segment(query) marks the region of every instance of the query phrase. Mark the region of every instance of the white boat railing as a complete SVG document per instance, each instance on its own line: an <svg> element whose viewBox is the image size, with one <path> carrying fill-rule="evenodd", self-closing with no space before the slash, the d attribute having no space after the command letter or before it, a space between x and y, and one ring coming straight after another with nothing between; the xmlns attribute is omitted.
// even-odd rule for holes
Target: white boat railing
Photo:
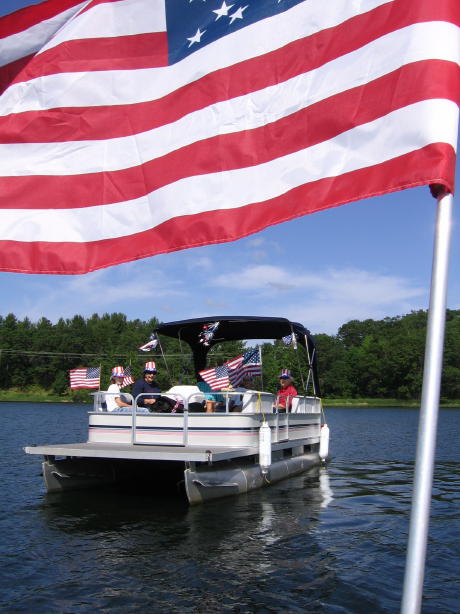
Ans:
<svg viewBox="0 0 460 614"><path fill-rule="evenodd" d="M320 398L299 395L286 399L287 411L278 409L278 396L270 393L255 391L216 391L226 403L221 409L208 414L204 411L189 411L190 403L196 403L199 397L198 392L194 389L186 394L180 392L150 393L143 393L134 398L129 393L124 395L125 400L131 399L132 407L124 407L109 413L103 405L107 396L121 396L117 393L98 392L93 393L94 401L93 415L104 413L114 425L121 421L126 425L127 417L129 424L129 443L145 445L163 443L167 445L190 445L190 420L194 421L192 427L196 430L198 424L203 428L203 420L221 420L218 427L229 428L222 423L222 419L229 424L236 425L235 418L246 416L250 421L252 416L264 416L272 431L272 441L277 443L289 440L291 426L296 428L293 432L294 439L299 425L299 418L289 417L296 415L319 415L321 411ZM176 408L172 411L154 411L138 405L142 397L167 397L176 403ZM146 433L158 431L159 437L154 434L150 441ZM171 438L165 438L165 432L171 430ZM204 394L200 393L202 398L204 404Z"/></svg>
<svg viewBox="0 0 460 614"><path fill-rule="evenodd" d="M271 393L256 391L217 391L212 395L224 398L225 408L223 412L221 408L216 413L231 413L240 411L244 413L286 413L284 408L278 408L280 396ZM135 398L129 393L111 393L104 391L99 391L91 394L93 398L93 412L107 412L106 401L107 397L121 397L125 402L129 402L131 406L118 408L114 413L131 413L134 404L137 413L164 413L164 410L160 412L155 412L137 403L141 397L165 397L179 402L184 410L188 409L191 402L197 402L197 397L201 397L201 402L205 397L205 393L193 392L187 395L181 393L168 391L164 393L142 393ZM287 413L316 413L313 409L319 398L309 396L297 395L285 397L288 410ZM241 410L237 410L235 407L241 406ZM240 402L232 403L233 399Z"/></svg>

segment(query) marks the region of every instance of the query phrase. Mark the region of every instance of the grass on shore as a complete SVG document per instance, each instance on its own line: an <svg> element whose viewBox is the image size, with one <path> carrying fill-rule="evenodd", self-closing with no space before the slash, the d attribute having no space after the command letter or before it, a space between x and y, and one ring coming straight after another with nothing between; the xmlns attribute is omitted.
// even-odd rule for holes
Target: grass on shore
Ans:
<svg viewBox="0 0 460 614"><path fill-rule="evenodd" d="M92 403L92 398L89 391L83 390L73 391L67 394L58 394L45 390L34 387L32 389L26 390L21 390L17 388L6 390L0 390L0 402L32 402L37 403L46 402L67 403L71 402L86 403ZM326 407L350 406L357 407L414 407L416 408L420 406L420 400L382 399L375 399L365 398L361 399L343 398L336 398L332 399L324 398L322 403ZM453 400L441 399L441 407L460 407L460 400Z"/></svg>
<svg viewBox="0 0 460 614"><path fill-rule="evenodd" d="M88 393L92 391L73 391L69 394L58 394L48 390L45 390L34 387L30 389L24 390L16 388L5 390L0 390L0 402L33 402L37 403L44 402L56 402L60 403L79 402L85 402L92 403L92 398Z"/></svg>

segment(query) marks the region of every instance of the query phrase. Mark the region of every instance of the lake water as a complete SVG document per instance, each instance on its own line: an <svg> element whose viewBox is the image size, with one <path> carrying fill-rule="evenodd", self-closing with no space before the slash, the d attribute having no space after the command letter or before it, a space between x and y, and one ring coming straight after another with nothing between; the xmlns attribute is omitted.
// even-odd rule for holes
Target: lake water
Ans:
<svg viewBox="0 0 460 614"><path fill-rule="evenodd" d="M0 403L3 427L0 433L2 489L0 517L1 546L0 611L10 614L44 612L48 614L189 612L210 614L223 612L244 613L374 614L399 612L404 569L418 418L417 410L332 408L326 414L331 430L332 459L326 469L283 481L267 489L190 508L177 498L95 491L46 495L40 473L41 458L23 454L24 445L86 441L87 405ZM459 614L460 512L460 409L440 411L437 455L423 606L423 614Z"/></svg>

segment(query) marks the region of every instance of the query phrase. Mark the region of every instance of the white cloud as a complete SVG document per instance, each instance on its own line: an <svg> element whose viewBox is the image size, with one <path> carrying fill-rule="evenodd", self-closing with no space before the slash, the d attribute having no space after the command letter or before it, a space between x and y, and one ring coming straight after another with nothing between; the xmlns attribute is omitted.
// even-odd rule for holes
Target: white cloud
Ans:
<svg viewBox="0 0 460 614"><path fill-rule="evenodd" d="M100 270L89 274L67 277L42 278L31 286L31 293L22 300L20 306L16 304L15 313L22 318L26 316L35 321L43 316L55 321L61 317L71 317L76 314L86 317L92 314L116 311L126 313L137 302L143 307L150 305L149 312L154 315L154 302L161 298L176 298L186 296L187 290L180 279L169 279L167 275L159 270L148 267L142 266L136 267L132 264Z"/></svg>
<svg viewBox="0 0 460 614"><path fill-rule="evenodd" d="M215 285L233 287L237 290L240 289L263 290L263 289L270 290L276 284L290 283L290 277L286 271L280 267L269 265L259 265L247 267L237 272L221 274L215 277L213 282Z"/></svg>
<svg viewBox="0 0 460 614"><path fill-rule="evenodd" d="M210 299L206 299L205 302L206 305L212 308L226 308L228 305L229 304L223 301L218 301Z"/></svg>
<svg viewBox="0 0 460 614"><path fill-rule="evenodd" d="M254 250L254 251L252 255L252 259L256 262L261 262L265 261L269 259L270 254L268 251L262 250Z"/></svg>
<svg viewBox="0 0 460 614"><path fill-rule="evenodd" d="M255 261L261 261L268 258L273 253L279 254L284 251L279 242L259 235L256 235L242 240L241 245L248 247L251 251L250 257Z"/></svg>
<svg viewBox="0 0 460 614"><path fill-rule="evenodd" d="M255 236L248 239L247 240L247 244L251 247L258 247L262 246L265 242L264 238L260 236Z"/></svg>
<svg viewBox="0 0 460 614"><path fill-rule="evenodd" d="M250 297L253 307L257 304L257 314L262 315L281 315L303 323L313 331L334 334L341 325L352 319L362 320L367 318L380 319L389 315L400 315L415 309L426 308L428 288L423 288L415 285L409 280L400 277L358 269L334 269L304 274L291 269L270 265L246 266L240 271L220 275L215 280L216 285L233 287L234 298L241 307L249 304L247 290L251 290Z"/></svg>
<svg viewBox="0 0 460 614"><path fill-rule="evenodd" d="M213 266L213 262L211 258L203 256L204 257L192 257L186 258L186 264L187 268L191 270L196 269L200 269L204 271L209 271Z"/></svg>

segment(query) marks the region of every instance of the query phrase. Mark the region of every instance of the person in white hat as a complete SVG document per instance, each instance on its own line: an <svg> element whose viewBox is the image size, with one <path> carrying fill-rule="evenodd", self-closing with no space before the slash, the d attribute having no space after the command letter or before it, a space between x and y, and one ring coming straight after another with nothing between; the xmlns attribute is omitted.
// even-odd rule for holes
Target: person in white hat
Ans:
<svg viewBox="0 0 460 614"><path fill-rule="evenodd" d="M120 393L123 380L125 376L124 369L122 366L117 366L112 369L111 379L111 383L107 389L107 393L111 393L105 396L105 400L107 407L107 411L111 412L118 411L122 408L126 407L130 407L130 404L124 401L121 397Z"/></svg>
<svg viewBox="0 0 460 614"><path fill-rule="evenodd" d="M147 408L154 412L154 405L158 398L161 391L156 381L157 368L154 361L150 361L145 364L143 373L143 377L138 379L134 384L132 394L135 400L139 394L146 395L139 398L137 402L137 406Z"/></svg>

